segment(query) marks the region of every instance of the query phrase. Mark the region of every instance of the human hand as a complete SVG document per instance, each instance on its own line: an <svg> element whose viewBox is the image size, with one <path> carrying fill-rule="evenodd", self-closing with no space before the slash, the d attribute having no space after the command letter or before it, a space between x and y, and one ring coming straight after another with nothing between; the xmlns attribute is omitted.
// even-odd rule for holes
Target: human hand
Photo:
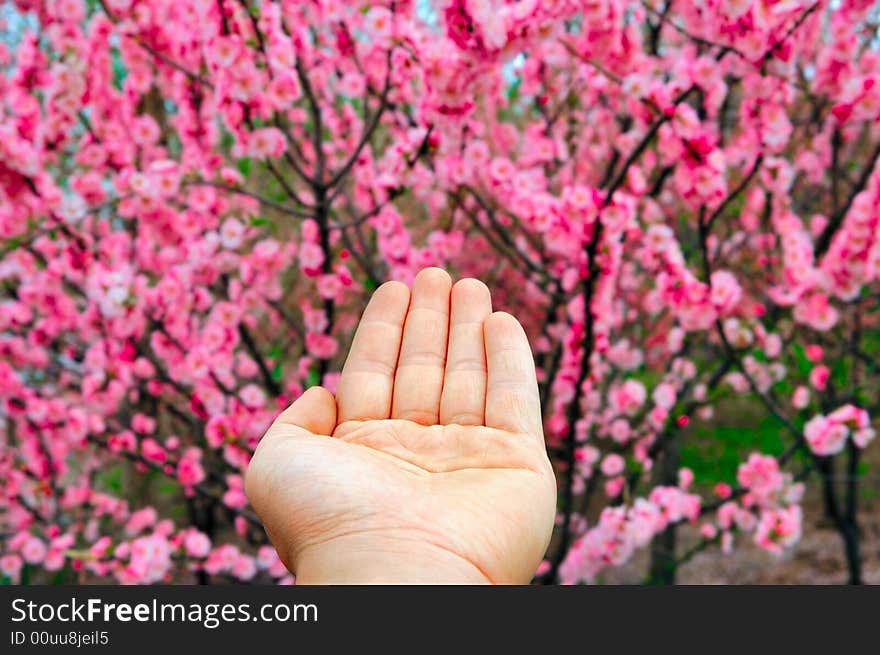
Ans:
<svg viewBox="0 0 880 655"><path fill-rule="evenodd" d="M338 385L336 398L323 387L312 387L278 417L259 444L247 472L246 491L279 554L300 583L528 583L548 546L555 513L556 484L544 444L539 398L532 354L524 331L513 315L492 311L489 289L476 279L463 279L453 286L447 272L432 267L417 274L412 292L401 282L387 282L375 292L361 319Z"/></svg>

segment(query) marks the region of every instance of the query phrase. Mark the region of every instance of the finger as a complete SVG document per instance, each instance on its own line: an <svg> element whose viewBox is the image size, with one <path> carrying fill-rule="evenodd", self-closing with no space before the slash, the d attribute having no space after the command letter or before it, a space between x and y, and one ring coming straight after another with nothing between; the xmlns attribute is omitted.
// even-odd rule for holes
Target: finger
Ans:
<svg viewBox="0 0 880 655"><path fill-rule="evenodd" d="M410 300L410 290L401 282L386 282L375 291L361 319L337 387L338 421L382 419L390 418L393 388L404 323Z"/></svg>
<svg viewBox="0 0 880 655"><path fill-rule="evenodd" d="M495 312L487 318L484 324L484 333L488 372L485 418L486 426L509 431L528 433L543 441L543 435L540 404L533 357L525 331L513 316L504 312Z"/></svg>
<svg viewBox="0 0 880 655"><path fill-rule="evenodd" d="M438 268L429 268L421 271L414 280L411 304L405 323L403 338L394 386L393 400L391 417L412 421L426 425L436 424L439 419L439 408L443 382L447 344L451 279L448 273Z"/></svg>
<svg viewBox="0 0 880 655"><path fill-rule="evenodd" d="M276 418L275 425L290 425L301 428L313 434L326 435L332 434L336 426L337 410L336 401L330 391L320 386L315 386L308 389L289 407Z"/></svg>
<svg viewBox="0 0 880 655"><path fill-rule="evenodd" d="M474 279L462 279L454 285L451 291L449 340L440 409L440 420L441 424L482 425L484 421L487 375L486 359L483 332L483 323L492 311L490 291L481 281Z"/></svg>

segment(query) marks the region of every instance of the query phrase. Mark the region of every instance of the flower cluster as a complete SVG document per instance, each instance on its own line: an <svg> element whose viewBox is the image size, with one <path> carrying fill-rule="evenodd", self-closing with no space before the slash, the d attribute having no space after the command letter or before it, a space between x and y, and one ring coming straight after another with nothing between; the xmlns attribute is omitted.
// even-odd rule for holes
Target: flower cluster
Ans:
<svg viewBox="0 0 880 655"><path fill-rule="evenodd" d="M652 538L670 525L685 521L695 522L700 514L701 497L677 487L654 487L648 499L638 497L630 507L608 507L603 510L596 525L588 530L573 544L560 568L560 579L563 584L571 584L584 580L593 582L604 568L623 564L630 559L635 550L649 543Z"/></svg>
<svg viewBox="0 0 880 655"><path fill-rule="evenodd" d="M842 451L846 444L848 438L858 448L865 448L876 436L875 430L871 427L868 413L864 410L849 404L841 407L827 415L816 415L807 422L804 427L804 437L812 452L820 456L834 455Z"/></svg>

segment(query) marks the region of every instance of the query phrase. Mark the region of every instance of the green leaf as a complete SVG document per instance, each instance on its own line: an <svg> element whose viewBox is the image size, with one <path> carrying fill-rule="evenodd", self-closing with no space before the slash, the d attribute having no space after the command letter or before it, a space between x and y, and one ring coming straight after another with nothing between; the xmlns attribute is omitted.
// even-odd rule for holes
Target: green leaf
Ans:
<svg viewBox="0 0 880 655"><path fill-rule="evenodd" d="M255 227L267 225L272 225L271 221L267 218L260 216L252 216L250 219L250 224Z"/></svg>
<svg viewBox="0 0 880 655"><path fill-rule="evenodd" d="M642 463L632 458L628 458L625 460L626 464L626 470L629 475L640 475L644 468Z"/></svg>
<svg viewBox="0 0 880 655"><path fill-rule="evenodd" d="M178 135L176 132L172 131L167 136L168 149L171 154L179 156L182 151L182 144Z"/></svg>
<svg viewBox="0 0 880 655"><path fill-rule="evenodd" d="M95 484L96 488L101 488L118 495L122 493L123 489L123 470L121 465L117 464L115 465L102 468L96 473Z"/></svg>
<svg viewBox="0 0 880 655"><path fill-rule="evenodd" d="M803 345L799 343L795 343L792 348L795 358L798 370L801 375L805 377L808 376L814 365L809 360L806 355L805 349Z"/></svg>
<svg viewBox="0 0 880 655"><path fill-rule="evenodd" d="M116 89L121 90L123 86L124 82L128 75L128 70L122 58L121 52L118 48L114 47L111 50L111 65L113 76L113 85Z"/></svg>
<svg viewBox="0 0 880 655"><path fill-rule="evenodd" d="M509 87L507 91L507 95L509 102L515 102L519 98L522 79L520 78L516 78Z"/></svg>
<svg viewBox="0 0 880 655"><path fill-rule="evenodd" d="M774 455L782 453L785 447L784 424L773 416L758 414L737 403L716 407L717 417L708 422L699 420L692 423L692 432L681 444L681 466L690 468L699 482L712 482L722 481L735 484L738 466L753 451Z"/></svg>
<svg viewBox="0 0 880 655"><path fill-rule="evenodd" d="M320 384L320 376L318 371L316 367L311 367L308 374L306 382L306 388L310 388L316 386Z"/></svg>
<svg viewBox="0 0 880 655"><path fill-rule="evenodd" d="M279 383L283 381L283 368L281 363L277 363L271 372L271 376L275 381Z"/></svg>
<svg viewBox="0 0 880 655"><path fill-rule="evenodd" d="M52 585L59 585L63 584L67 581L67 577L70 571L69 563L65 563L65 566L61 569L55 572L52 578Z"/></svg>
<svg viewBox="0 0 880 655"><path fill-rule="evenodd" d="M223 149L227 149L231 147L235 142L234 135L226 130L222 130L221 137L221 145Z"/></svg>
<svg viewBox="0 0 880 655"><path fill-rule="evenodd" d="M158 494L167 497L174 497L179 493L181 486L175 481L168 479L160 479L157 484L158 488Z"/></svg>
<svg viewBox="0 0 880 655"><path fill-rule="evenodd" d="M243 176L248 177L251 167L251 162L250 158L243 158L238 160L237 165L239 171Z"/></svg>
<svg viewBox="0 0 880 655"><path fill-rule="evenodd" d="M848 385L849 372L848 360L844 358L838 358L832 365L832 379L835 385L842 389Z"/></svg>

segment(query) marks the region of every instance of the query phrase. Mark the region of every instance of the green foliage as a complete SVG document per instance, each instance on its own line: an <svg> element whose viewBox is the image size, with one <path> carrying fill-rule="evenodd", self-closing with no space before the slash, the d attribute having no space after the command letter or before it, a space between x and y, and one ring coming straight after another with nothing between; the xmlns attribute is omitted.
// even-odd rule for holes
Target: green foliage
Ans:
<svg viewBox="0 0 880 655"><path fill-rule="evenodd" d="M320 375L317 367L313 366L309 370L308 376L306 382L306 388L310 388L316 386L320 384Z"/></svg>
<svg viewBox="0 0 880 655"><path fill-rule="evenodd" d="M831 380L836 387L841 389L848 386L849 374L849 358L842 357L837 359L832 363L831 370Z"/></svg>
<svg viewBox="0 0 880 655"><path fill-rule="evenodd" d="M124 473L122 463L116 463L102 468L96 472L94 485L96 489L103 489L115 495L121 495L123 491L123 483Z"/></svg>
<svg viewBox="0 0 880 655"><path fill-rule="evenodd" d="M763 418L745 416L736 410L727 415L722 413L707 423L696 421L683 441L681 448L681 465L693 471L697 482L713 483L719 481L735 484L738 465L752 452L776 455L781 454L785 447L783 423L774 417L766 414Z"/></svg>
<svg viewBox="0 0 880 655"><path fill-rule="evenodd" d="M176 497L181 490L181 485L176 481L163 476L161 477L157 477L157 491L160 496L171 497Z"/></svg>
<svg viewBox="0 0 880 655"><path fill-rule="evenodd" d="M22 239L19 237L12 237L6 240L5 247L0 251L0 255L4 255L10 252L12 252L18 249L22 242Z"/></svg>
<svg viewBox="0 0 880 655"><path fill-rule="evenodd" d="M257 227L261 226L272 225L272 221L266 217L258 216L251 216L250 221L251 226Z"/></svg>
<svg viewBox="0 0 880 655"><path fill-rule="evenodd" d="M179 135L173 131L168 133L166 138L168 153L176 157L179 157L182 151L182 144Z"/></svg>
<svg viewBox="0 0 880 655"><path fill-rule="evenodd" d="M225 150L230 148L234 145L235 141L235 137L232 133L225 129L221 128L221 147Z"/></svg>
<svg viewBox="0 0 880 655"><path fill-rule="evenodd" d="M111 55L111 64L113 76L113 86L119 90L122 90L123 85L128 73L128 71L122 59L121 53L119 49L115 47L110 49Z"/></svg>
<svg viewBox="0 0 880 655"><path fill-rule="evenodd" d="M511 102L516 102L519 98L522 79L518 77L513 81L508 88L507 93L508 100Z"/></svg>
<svg viewBox="0 0 880 655"><path fill-rule="evenodd" d="M70 560L66 560L64 566L52 575L52 585L58 585L65 584L70 578L68 577L72 574L72 569L70 565Z"/></svg>
<svg viewBox="0 0 880 655"><path fill-rule="evenodd" d="M798 370L802 377L807 377L813 365L806 356L805 347L799 343L794 343L792 346L792 350Z"/></svg>
<svg viewBox="0 0 880 655"><path fill-rule="evenodd" d="M284 377L283 372L284 353L279 345L274 345L269 349L268 356L275 364L271 372L272 378L277 382L282 382Z"/></svg>
<svg viewBox="0 0 880 655"><path fill-rule="evenodd" d="M651 369L642 364L639 368L624 374L625 379L631 379L642 383L648 391L652 389L663 379L663 372L655 369Z"/></svg>
<svg viewBox="0 0 880 655"><path fill-rule="evenodd" d="M270 177L266 182L267 193L269 198L274 201L280 203L287 203L288 199L288 194L274 177Z"/></svg>

